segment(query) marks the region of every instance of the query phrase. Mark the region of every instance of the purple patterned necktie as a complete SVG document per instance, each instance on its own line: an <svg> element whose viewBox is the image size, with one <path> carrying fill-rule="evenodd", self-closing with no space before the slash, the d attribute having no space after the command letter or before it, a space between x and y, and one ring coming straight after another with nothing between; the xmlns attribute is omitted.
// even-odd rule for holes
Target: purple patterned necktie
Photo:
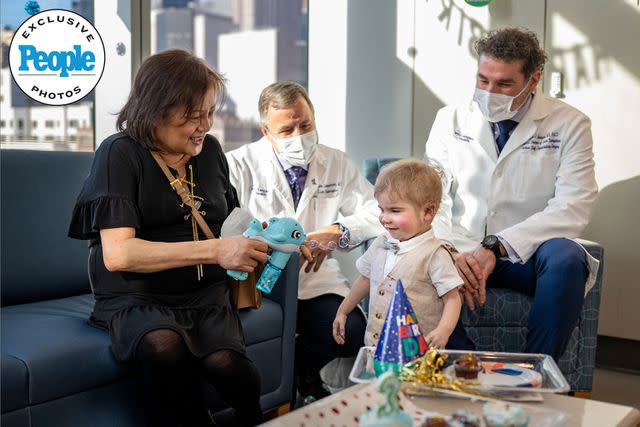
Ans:
<svg viewBox="0 0 640 427"><path fill-rule="evenodd" d="M291 191L294 203L294 208L297 209L298 204L304 188L304 180L301 178L306 178L307 174L307 170L301 167L296 166L292 166L284 171L286 177Z"/></svg>

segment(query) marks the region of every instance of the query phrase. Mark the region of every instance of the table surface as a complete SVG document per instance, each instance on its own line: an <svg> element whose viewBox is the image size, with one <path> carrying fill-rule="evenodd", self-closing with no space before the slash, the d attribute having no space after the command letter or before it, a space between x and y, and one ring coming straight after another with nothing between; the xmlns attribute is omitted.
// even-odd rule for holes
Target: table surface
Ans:
<svg viewBox="0 0 640 427"><path fill-rule="evenodd" d="M562 426L581 427L601 427L605 426L628 427L640 427L640 411L635 408L592 400L553 394L544 394L544 402L528 402L523 404L534 408L557 410L569 415L567 422ZM353 402L350 409L355 408L354 396L372 389L366 384L360 384L348 388L308 406L304 407L272 420L264 425L269 426L325 426L356 425L352 412L348 418L335 420L335 414L331 413L332 408L341 408L345 416L348 403ZM483 402L475 402L465 399L446 397L435 397L410 397L410 401L419 409L426 409L443 414L449 414L459 409L463 408L480 415ZM325 414L323 419L317 418L317 412L325 408ZM305 412L316 413L311 417L300 417ZM370 407L372 402L364 402ZM361 408L358 413L365 409Z"/></svg>

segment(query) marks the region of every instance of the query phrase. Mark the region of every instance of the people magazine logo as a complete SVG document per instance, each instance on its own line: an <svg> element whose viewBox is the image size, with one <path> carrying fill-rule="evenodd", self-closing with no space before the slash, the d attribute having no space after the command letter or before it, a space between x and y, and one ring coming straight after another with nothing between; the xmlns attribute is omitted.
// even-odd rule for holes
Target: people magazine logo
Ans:
<svg viewBox="0 0 640 427"><path fill-rule="evenodd" d="M105 48L101 37L93 25L83 17L71 11L60 9L51 9L35 14L21 24L14 34L9 51L9 64L12 75L16 83L25 94L34 100L44 104L58 106L70 104L80 100L89 94L98 83L104 70L105 60Z"/></svg>

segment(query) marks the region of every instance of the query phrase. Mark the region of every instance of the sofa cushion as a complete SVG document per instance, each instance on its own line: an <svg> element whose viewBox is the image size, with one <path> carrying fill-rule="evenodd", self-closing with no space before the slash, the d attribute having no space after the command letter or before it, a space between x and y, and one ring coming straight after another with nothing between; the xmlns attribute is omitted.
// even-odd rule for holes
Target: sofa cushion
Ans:
<svg viewBox="0 0 640 427"><path fill-rule="evenodd" d="M25 364L20 360L14 357L2 353L1 366L1 387L2 393L0 393L1 399L1 407L2 413L5 413L28 406L28 373Z"/></svg>
<svg viewBox="0 0 640 427"><path fill-rule="evenodd" d="M110 338L106 332L86 323L94 303L93 295L88 294L61 299L11 306L2 308L1 343L3 355L3 390L23 391L16 394L14 405L23 403L19 396L25 396L21 383L28 377L29 391L28 404L37 404L113 382L125 375L131 375L136 369L135 365L117 363L112 354ZM255 345L281 336L283 317L281 307L273 301L265 299L260 310L242 310L240 314L247 346ZM6 369L21 368L5 378ZM9 362L5 365L5 356Z"/></svg>
<svg viewBox="0 0 640 427"><path fill-rule="evenodd" d="M116 362L112 354L109 336L104 331L91 326L86 322L93 305L93 295L82 295L67 298L6 307L2 308L1 341L3 353L21 360L28 370L29 386L29 404L36 404L85 390L114 381L123 376L130 367Z"/></svg>
<svg viewBox="0 0 640 427"><path fill-rule="evenodd" d="M0 247L1 300L3 306L63 297L90 292L87 270L87 242L68 238L66 236L75 200L90 167L94 153L2 150L0 171L1 175L0 181L2 200L0 207L1 238Z"/></svg>

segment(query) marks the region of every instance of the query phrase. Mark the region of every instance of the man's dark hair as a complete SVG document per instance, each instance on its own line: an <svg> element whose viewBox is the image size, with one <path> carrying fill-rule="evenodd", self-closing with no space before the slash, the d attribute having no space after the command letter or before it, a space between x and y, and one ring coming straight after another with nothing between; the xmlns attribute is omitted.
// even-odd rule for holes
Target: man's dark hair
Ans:
<svg viewBox="0 0 640 427"><path fill-rule="evenodd" d="M488 33L474 43L474 47L478 57L485 55L505 62L522 61L522 72L526 78L529 78L534 72L538 70L542 71L547 58L545 52L541 47L535 32L517 28L505 28L503 29L495 30Z"/></svg>
<svg viewBox="0 0 640 427"><path fill-rule="evenodd" d="M209 67L206 62L187 51L179 49L170 49L148 57L141 65L137 73L127 102L119 113L116 124L118 129L128 134L131 138L152 150L156 149L153 132L157 121L166 119L178 108L185 108L185 120L191 113L202 105L203 98L210 89L214 90L216 98L216 110L224 100L225 92L225 79L218 73Z"/></svg>

